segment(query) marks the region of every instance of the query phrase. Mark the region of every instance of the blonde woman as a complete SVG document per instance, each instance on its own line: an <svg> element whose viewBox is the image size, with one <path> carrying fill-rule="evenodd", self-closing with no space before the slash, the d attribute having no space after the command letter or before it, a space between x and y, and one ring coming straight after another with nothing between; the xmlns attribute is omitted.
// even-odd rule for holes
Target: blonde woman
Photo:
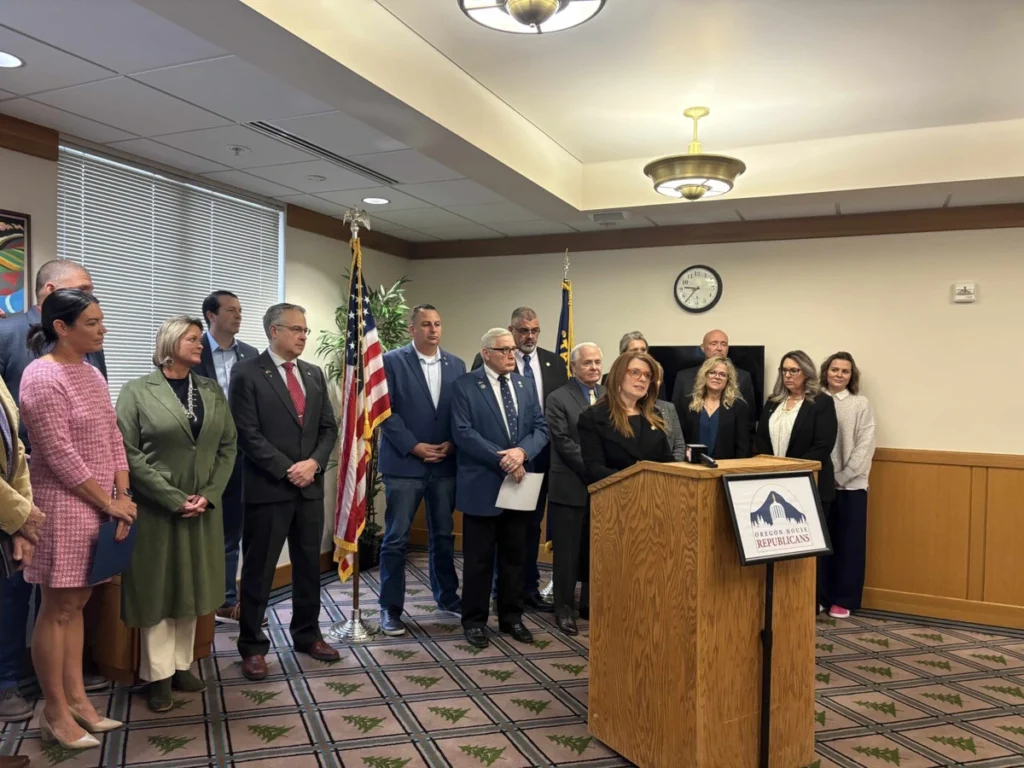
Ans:
<svg viewBox="0 0 1024 768"><path fill-rule="evenodd" d="M707 446L708 455L715 459L733 459L750 457L749 409L739 390L737 372L731 361L722 357L712 357L705 361L696 374L693 394L683 415L683 431L686 444L701 444Z"/></svg>
<svg viewBox="0 0 1024 768"><path fill-rule="evenodd" d="M223 604L225 586L221 497L233 470L236 452L236 431L225 395L216 381L195 375L190 369L201 361L203 325L196 319L180 315L164 322L157 334L153 361L157 370L122 387L116 408L127 454L134 497L140 511L131 566L122 579L122 617L127 626L141 628L140 678L150 682L148 704L155 713L172 709L172 687L192 692L206 688L190 671L197 617L215 612Z"/></svg>
<svg viewBox="0 0 1024 768"><path fill-rule="evenodd" d="M662 375L661 366L648 354L641 352L626 352L618 357L613 364L606 381L608 391L599 401L581 414L578 421L579 440L587 483L592 483L605 478L640 461L674 462L664 418L655 405Z"/></svg>
<svg viewBox="0 0 1024 768"><path fill-rule="evenodd" d="M860 372L852 356L846 352L837 352L829 357L821 367L819 381L834 401L838 425L838 438L832 453L832 464L835 471L835 497L828 523L834 555L822 559L823 583L819 598L822 605L830 606L829 613L833 618L848 618L851 611L860 610L865 574L868 482L875 445L875 423L872 409L866 397L859 394Z"/></svg>

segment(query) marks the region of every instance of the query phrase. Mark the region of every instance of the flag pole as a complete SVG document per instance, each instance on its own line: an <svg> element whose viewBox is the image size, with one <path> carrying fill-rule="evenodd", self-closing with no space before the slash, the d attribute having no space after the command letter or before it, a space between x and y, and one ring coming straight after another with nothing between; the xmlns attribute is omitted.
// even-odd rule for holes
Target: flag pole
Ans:
<svg viewBox="0 0 1024 768"><path fill-rule="evenodd" d="M345 642L354 644L372 641L380 630L379 623L363 620L359 603L359 588L360 582L358 536L355 542L355 550L349 553L352 558L352 586L353 590L352 609L348 620L336 622L327 633L328 639L337 642ZM360 347L358 351L359 364L361 369L363 360L362 340L364 336L364 315L362 311L362 305L364 301L361 258L362 254L359 233L360 227L370 228L370 223L367 213L358 208L347 210L344 220L351 228L351 247L353 254L355 268L352 272L352 279L359 278L357 289L359 300L357 311L358 315L358 335ZM364 409L363 415L365 432L369 432L368 417ZM367 492L372 485L367 477ZM373 434L367 434L364 439L371 440Z"/></svg>

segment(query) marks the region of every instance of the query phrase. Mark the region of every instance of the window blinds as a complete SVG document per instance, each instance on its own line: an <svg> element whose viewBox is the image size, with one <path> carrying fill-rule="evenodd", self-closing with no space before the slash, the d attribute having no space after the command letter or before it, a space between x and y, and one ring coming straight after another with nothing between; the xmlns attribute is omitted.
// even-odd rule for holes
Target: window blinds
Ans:
<svg viewBox="0 0 1024 768"><path fill-rule="evenodd" d="M155 334L164 319L183 313L201 319L201 302L212 290L228 290L238 295L244 312L239 338L261 348L266 343L261 318L267 307L281 300L282 244L282 211L64 145L59 155L57 256L81 263L90 271L104 314L108 331L104 345L111 395L115 401L122 385L151 371Z"/></svg>

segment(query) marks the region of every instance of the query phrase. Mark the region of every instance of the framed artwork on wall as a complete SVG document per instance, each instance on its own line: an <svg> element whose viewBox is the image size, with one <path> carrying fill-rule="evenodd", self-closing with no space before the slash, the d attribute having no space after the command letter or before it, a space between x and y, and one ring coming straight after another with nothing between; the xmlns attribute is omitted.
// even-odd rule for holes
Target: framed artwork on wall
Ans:
<svg viewBox="0 0 1024 768"><path fill-rule="evenodd" d="M10 314L24 311L31 304L29 283L31 247L31 219L30 215L0 209L0 307L5 313Z"/></svg>

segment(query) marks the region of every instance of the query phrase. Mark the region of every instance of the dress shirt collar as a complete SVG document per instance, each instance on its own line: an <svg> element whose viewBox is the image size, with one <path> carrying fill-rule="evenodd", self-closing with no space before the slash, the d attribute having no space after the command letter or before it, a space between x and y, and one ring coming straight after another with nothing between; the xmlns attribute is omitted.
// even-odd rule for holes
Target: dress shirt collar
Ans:
<svg viewBox="0 0 1024 768"><path fill-rule="evenodd" d="M218 351L224 349L232 351L237 350L237 336L232 342L231 346L226 348L221 347L209 331L206 331L206 335L210 346L211 351Z"/></svg>
<svg viewBox="0 0 1024 768"><path fill-rule="evenodd" d="M439 347L432 357L427 356L422 353L413 345L413 349L416 355L423 364L433 364L439 362L441 357L441 351Z"/></svg>
<svg viewBox="0 0 1024 768"><path fill-rule="evenodd" d="M580 388L583 393L585 398L589 401L589 395L592 391L597 399L598 391L598 384L591 386L586 385L577 378L572 378Z"/></svg>
<svg viewBox="0 0 1024 768"><path fill-rule="evenodd" d="M841 401L849 397L851 393L850 393L848 389L845 389L840 392L833 394L833 397Z"/></svg>
<svg viewBox="0 0 1024 768"><path fill-rule="evenodd" d="M268 346L267 352L276 367L281 368L287 361L283 358L278 355L274 352ZM297 369L297 360L295 360L295 366Z"/></svg>
<svg viewBox="0 0 1024 768"><path fill-rule="evenodd" d="M492 385L500 386L499 378L501 374L496 373L493 369L488 366L489 365L484 364L484 369L487 376ZM508 376L511 382L511 374L503 374Z"/></svg>

